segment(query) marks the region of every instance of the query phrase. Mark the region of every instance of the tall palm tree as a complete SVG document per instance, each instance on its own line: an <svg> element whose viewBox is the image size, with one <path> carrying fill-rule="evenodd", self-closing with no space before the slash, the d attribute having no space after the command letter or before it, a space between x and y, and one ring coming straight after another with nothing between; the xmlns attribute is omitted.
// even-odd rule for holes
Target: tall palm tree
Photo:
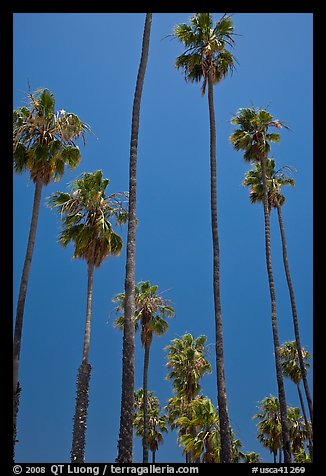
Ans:
<svg viewBox="0 0 326 476"><path fill-rule="evenodd" d="M280 356L276 306L276 299L272 266L270 235L270 213L268 201L268 188L266 176L266 163L270 147L270 142L280 142L280 135L277 133L268 133L269 127L274 127L278 129L284 127L279 120L274 120L271 114L268 111L251 108L241 108L238 112L231 120L232 124L239 126L230 136L230 140L236 150L244 150L243 160L253 163L259 162L261 166L264 197L263 205L264 205L265 250L268 279L271 304L271 316L275 359L276 373L280 406L283 444L284 458L285 463L291 463L290 438L287 417L287 409L286 400Z"/></svg>
<svg viewBox="0 0 326 476"><path fill-rule="evenodd" d="M217 209L216 166L216 132L213 89L214 85L223 80L234 68L234 58L227 47L233 47L234 41L234 28L231 16L225 15L214 25L211 13L196 13L190 20L190 24L179 24L174 29L173 36L179 40L186 48L183 54L176 58L176 67L184 71L186 82L202 82L201 92L204 96L208 84L208 100L210 131L210 165L211 187L211 222L213 246L213 282L215 318L217 387L221 437L222 455L222 463L231 463L231 442L229 432L229 421L224 366L222 315L220 292L220 260Z"/></svg>
<svg viewBox="0 0 326 476"><path fill-rule="evenodd" d="M284 196L281 192L281 188L285 185L289 185L294 186L294 180L289 175L294 169L288 166L284 166L275 171L275 161L271 159L267 159L266 164L266 177L268 189L268 203L269 211L273 208L277 208L279 226L280 230L282 245L283 262L288 286L291 304L296 348L300 368L309 410L311 422L313 417L313 409L312 400L307 379L305 362L300 339L299 325L294 292L287 255L287 250L285 232L282 213L282 207L286 200ZM262 179L261 165L256 162L255 168L247 173L243 182L244 186L250 186L250 197L251 203L263 203L264 197L264 193Z"/></svg>
<svg viewBox="0 0 326 476"><path fill-rule="evenodd" d="M153 392L148 392L147 396L148 398L148 425L149 429L148 434L148 446L152 453L152 463L156 463L156 453L158 450L159 444L163 444L163 437L162 433L168 433L167 424L167 416L160 413L160 404L158 398L153 395ZM144 420L143 389L139 389L138 391L135 391L135 412L134 425L136 429L136 435L144 437Z"/></svg>
<svg viewBox="0 0 326 476"><path fill-rule="evenodd" d="M211 365L205 356L206 352L206 343L207 337L203 335L194 339L192 335L188 333L179 338L173 339L170 345L164 349L168 351L167 358L167 366L170 371L166 379L172 380L175 397L169 401L167 408L167 412L169 416L169 422L176 427L180 427L176 419L184 414L189 416L189 406L193 399L199 394L201 387L199 381L206 373L211 373L212 370ZM191 453L186 452L186 461L189 462L192 457ZM184 429L181 427L179 433L182 434Z"/></svg>
<svg viewBox="0 0 326 476"><path fill-rule="evenodd" d="M28 95L29 104L13 111L13 161L14 171L19 174L28 171L35 187L32 215L27 247L20 285L16 314L13 347L13 427L14 447L16 440L16 425L20 393L19 374L22 333L25 303L28 285L28 280L33 254L41 199L42 189L52 181L57 181L61 179L67 166L72 170L76 168L81 159L81 153L75 142L80 136L85 141L85 133L90 130L89 126L81 121L77 115L61 110L55 112L55 96L47 89L40 89Z"/></svg>
<svg viewBox="0 0 326 476"><path fill-rule="evenodd" d="M153 335L162 336L168 329L168 325L164 317L174 317L174 310L167 300L158 294L158 285L151 285L149 281L142 281L135 286L134 296L135 302L135 307L134 324L137 329L140 322L141 330L141 342L144 349L143 387L144 423L143 454L143 463L148 463L148 413L147 400L148 384L148 373L150 352L150 348L152 343ZM125 293L119 293L113 300L113 302L118 302L117 312L123 312L125 308L125 301L126 297ZM116 319L115 324L120 330L124 329L126 322L124 313Z"/></svg>
<svg viewBox="0 0 326 476"><path fill-rule="evenodd" d="M122 199L124 195L119 193L106 196L106 189L109 183L109 179L103 179L102 170L91 173L85 173L72 183L71 193L54 192L49 198L48 203L51 208L56 208L60 214L62 222L62 230L58 242L65 247L71 242L75 245L73 258L78 258L86 261L88 273L86 317L82 358L82 362L78 370L76 403L73 430L71 457L72 463L84 463L87 413L88 405L89 382L92 368L88 361L89 354L92 313L93 289L94 268L98 268L109 255L118 256L121 252L123 244L120 236L114 232L110 220L115 216L118 223L125 223L127 216Z"/></svg>
<svg viewBox="0 0 326 476"><path fill-rule="evenodd" d="M123 332L122 367L122 392L121 401L120 424L118 443L118 454L116 460L117 463L132 463L133 455L133 424L134 402L134 367L135 329L133 320L135 309L134 293L135 281L136 225L137 227L136 211L136 184L138 137L140 114L140 107L144 80L148 58L150 34L152 19L152 13L146 13L145 23L142 44L142 50L137 79L133 104L131 134L130 151L129 178L129 215L127 239L126 253L125 302L125 324Z"/></svg>

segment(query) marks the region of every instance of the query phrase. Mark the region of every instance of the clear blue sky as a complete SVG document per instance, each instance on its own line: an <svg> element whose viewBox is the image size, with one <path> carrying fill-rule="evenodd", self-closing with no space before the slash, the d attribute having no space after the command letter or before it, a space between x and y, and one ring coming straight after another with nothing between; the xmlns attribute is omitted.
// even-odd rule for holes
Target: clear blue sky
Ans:
<svg viewBox="0 0 326 476"><path fill-rule="evenodd" d="M68 183L82 172L100 169L111 182L108 191L127 191L132 104L139 61L145 15L140 13L126 14L34 14L14 14L14 108L24 105L29 80L32 90L47 86L55 95L57 108L73 112L90 125L96 137L89 135L85 149L80 143L83 158L78 168L44 190L25 310L20 373L22 392L18 422L17 462L69 462L76 387L76 374L81 361L85 317L87 276L85 262L72 260L73 248L64 249L58 245L59 218L45 206L45 198L55 191L65 191ZM248 192L241 184L248 166L227 140L233 129L230 119L240 107L268 108L273 117L284 121L292 131L281 130L281 142L272 147L271 155L279 166L290 165L296 168L296 186L284 191L287 200L283 210L290 264L297 303L302 345L312 351L312 13L240 13L233 16L237 36L234 54L238 61L235 73L214 88L217 134L217 183L221 265L221 286L227 392L231 425L246 452L257 451L266 463L273 460L256 439L256 423L253 419L259 401L270 394L277 395L267 275L265 261L263 207L249 205ZM149 58L142 98L138 155L137 213L138 217L136 280L150 280L174 303L176 314L166 335L153 341L149 374L149 386L164 406L171 395L171 383L165 380L167 373L164 348L171 340L187 332L208 337L210 361L214 367L214 325L212 279L212 248L210 222L209 127L207 97L201 97L200 85L186 84L181 73L174 68L175 57L182 53L182 45L167 37L177 23L187 22L192 13L161 13L153 15ZM120 415L122 335L112 327L114 313L113 296L124 289L125 251L117 258L109 258L95 274L90 360L92 365L86 451L86 462L115 462ZM31 216L34 187L26 175L14 176L14 310L16 305ZM272 254L276 291L280 341L294 340L291 309L283 267L277 217L272 213ZM170 432L157 453L157 462L183 462L184 458L176 443L176 432ZM215 367L213 373L202 380L202 391L217 405ZM137 335L135 389L142 385L143 352ZM285 381L287 404L299 406L295 385ZM135 437L135 462L141 462L141 442ZM212 14L216 22L222 13Z"/></svg>

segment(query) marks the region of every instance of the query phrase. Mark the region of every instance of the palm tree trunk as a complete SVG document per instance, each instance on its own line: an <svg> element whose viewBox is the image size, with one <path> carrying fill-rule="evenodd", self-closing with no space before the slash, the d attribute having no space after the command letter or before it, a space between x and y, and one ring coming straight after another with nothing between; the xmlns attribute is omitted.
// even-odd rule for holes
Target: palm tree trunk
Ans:
<svg viewBox="0 0 326 476"><path fill-rule="evenodd" d="M300 403L306 427L306 428L308 435L308 440L309 444L308 445L308 449L311 461L313 461L313 443L309 425L304 404L304 402L300 387L300 382L296 384Z"/></svg>
<svg viewBox="0 0 326 476"><path fill-rule="evenodd" d="M18 381L18 377L20 364L20 357L24 310L28 284L28 280L35 242L40 207L42 190L42 182L38 180L35 184L35 188L31 223L30 228L26 253L21 280L17 306L13 346L13 442L15 447L17 431L17 426L16 426L21 388Z"/></svg>
<svg viewBox="0 0 326 476"><path fill-rule="evenodd" d="M231 463L232 452L231 448L230 431L226 390L224 367L223 335L222 322L222 316L220 292L220 268L218 228L217 213L216 171L216 136L215 117L213 95L213 85L212 70L210 70L208 78L208 97L210 128L210 161L211 183L211 216L213 247L213 282L214 296L215 318L216 346L216 361L217 381L218 405L220 424L221 448L221 457L222 463Z"/></svg>
<svg viewBox="0 0 326 476"><path fill-rule="evenodd" d="M73 431L71 455L71 463L84 463L86 438L87 421L87 417L89 401L89 384L92 366L84 360L78 369L77 380L77 385L75 413L74 418Z"/></svg>
<svg viewBox="0 0 326 476"><path fill-rule="evenodd" d="M136 179L138 139L140 112L140 106L143 86L148 57L150 36L152 17L152 13L147 13L145 23L142 44L142 50L135 91L132 115L132 124L130 150L129 193L129 213L127 239L126 262L125 295L125 301L124 314L125 318L123 338L122 363L122 393L121 402L120 425L118 444L118 454L116 460L117 463L132 463L133 455L133 430L134 408L134 363L135 331L134 322L135 300L134 296L135 284L136 223Z"/></svg>
<svg viewBox="0 0 326 476"><path fill-rule="evenodd" d="M272 327L273 336L276 371L280 409L280 413L282 430L282 434L284 457L284 463L291 463L291 451L288 420L287 417L287 406L282 371L279 347L280 348L278 333L276 306L276 299L272 266L270 236L270 215L268 207L268 190L266 180L266 156L261 156L262 179L264 191L264 212L265 234L265 241L266 261L268 276L270 296L271 301Z"/></svg>
<svg viewBox="0 0 326 476"><path fill-rule="evenodd" d="M78 370L77 381L77 389L72 441L71 458L71 463L84 463L86 437L87 419L89 400L89 384L92 366L88 362L88 357L90 345L90 337L92 313L93 284L94 270L94 263L88 263L88 277L87 296L86 319L83 348L82 361L81 365Z"/></svg>
<svg viewBox="0 0 326 476"><path fill-rule="evenodd" d="M144 424L143 449L143 463L148 463L148 378L149 358L150 346L147 344L145 344L144 355L143 383L143 402Z"/></svg>
<svg viewBox="0 0 326 476"><path fill-rule="evenodd" d="M306 396L310 415L311 423L313 422L313 406L309 388L307 378L307 374L302 355L302 350L300 340L299 326L298 321L294 291L292 283L288 261L287 252L285 233L281 209L281 206L277 202L277 208L280 231L282 243L283 260L286 277L287 282L289 291L291 304L294 330L296 345L298 353L298 357Z"/></svg>
<svg viewBox="0 0 326 476"><path fill-rule="evenodd" d="M88 267L88 278L87 297L86 320L85 326L84 339L82 359L83 363L88 361L88 357L90 345L91 322L92 318L92 311L93 291L94 269L94 264L89 262Z"/></svg>
<svg viewBox="0 0 326 476"><path fill-rule="evenodd" d="M155 458L156 452L154 451L152 451L152 462L154 465L156 461Z"/></svg>
<svg viewBox="0 0 326 476"><path fill-rule="evenodd" d="M308 428L308 422L306 412L302 395L300 387L300 383L296 383L299 399L302 412L305 422L305 423Z"/></svg>

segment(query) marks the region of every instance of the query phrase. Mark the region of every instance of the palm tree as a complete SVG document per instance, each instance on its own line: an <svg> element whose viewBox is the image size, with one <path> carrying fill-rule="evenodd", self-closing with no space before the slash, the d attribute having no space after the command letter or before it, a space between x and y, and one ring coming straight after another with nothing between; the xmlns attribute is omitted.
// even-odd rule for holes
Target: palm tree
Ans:
<svg viewBox="0 0 326 476"><path fill-rule="evenodd" d="M287 417L287 409L285 392L280 357L276 305L276 299L272 266L270 236L270 217L268 201L268 188L266 176L266 163L270 147L270 142L280 142L280 134L267 132L270 126L275 127L280 130L283 126L279 120L274 120L270 113L264 110L257 110L253 108L241 108L236 115L231 120L232 124L239 126L230 136L230 140L236 150L244 150L244 160L250 162L259 162L261 166L264 195L264 202L265 248L267 270L271 304L271 316L275 359L276 373L280 406L284 457L284 463L291 463L290 439Z"/></svg>
<svg viewBox="0 0 326 476"><path fill-rule="evenodd" d="M297 463L310 463L312 462L310 457L309 456L305 451L304 449L300 449L294 456L294 462Z"/></svg>
<svg viewBox="0 0 326 476"><path fill-rule="evenodd" d="M173 36L179 40L186 48L183 54L176 58L176 67L184 71L186 82L202 82L201 92L204 96L208 84L208 99L210 130L210 164L211 186L211 220L213 247L213 281L215 318L217 387L221 437L222 455L222 463L231 463L231 444L229 432L229 421L224 366L223 334L220 289L220 262L217 209L216 170L216 131L213 90L213 86L223 80L234 68L234 57L226 47L233 47L234 41L234 29L233 22L230 16L224 15L214 26L211 13L196 13L190 20L190 25L186 24L177 25L174 29Z"/></svg>
<svg viewBox="0 0 326 476"><path fill-rule="evenodd" d="M158 446L163 443L163 437L162 433L168 433L167 424L167 416L160 413L160 404L157 397L153 396L153 392L148 392L147 396L148 398L148 425L149 429L148 434L148 446L152 453L152 463L156 463L156 453L158 450ZM135 412L134 425L136 429L136 435L144 437L144 415L143 408L144 410L143 397L143 389L139 389L138 391L135 391Z"/></svg>
<svg viewBox="0 0 326 476"><path fill-rule="evenodd" d="M288 407L288 417L290 429L290 435L292 446L292 451L294 455L300 452L304 447L305 442L309 439L309 425L307 425L304 418L300 413L300 409L297 407Z"/></svg>
<svg viewBox="0 0 326 476"><path fill-rule="evenodd" d="M212 370L211 365L205 356L206 350L205 344L208 338L204 335L200 336L195 339L191 334L187 333L180 338L176 338L164 349L168 352L167 357L167 367L170 371L166 378L173 381L173 388L178 396L185 396L188 404L197 396L201 388L199 381L206 373L211 373Z"/></svg>
<svg viewBox="0 0 326 476"><path fill-rule="evenodd" d="M266 448L273 454L273 462L277 463L277 453L279 452L281 459L282 437L282 430L280 418L280 408L278 399L273 396L265 397L260 403L261 412L256 414L253 418L261 420L257 423L258 429L258 439L262 444Z"/></svg>
<svg viewBox="0 0 326 476"><path fill-rule="evenodd" d="M173 381L173 388L175 393L175 397L169 401L167 408L169 418L169 422L173 422L175 427L180 427L176 419L184 414L189 417L189 406L192 400L199 394L201 387L199 383L200 379L207 373L211 373L212 370L211 365L205 357L206 350L205 345L207 337L203 335L194 339L192 335L188 333L179 338L173 339L170 345L164 349L168 351L167 358L167 366L170 370L167 379ZM191 458L191 454L186 451L186 459L188 463ZM179 433L183 433L182 427Z"/></svg>
<svg viewBox="0 0 326 476"><path fill-rule="evenodd" d="M273 453L274 457L274 463L276 463L277 452L279 452L279 462L281 463L282 436L279 399L273 396L264 398L260 403L261 412L255 415L253 418L261 420L258 423L258 438L261 443ZM304 450L304 444L309 438L309 430L306 425L303 418L300 414L300 409L295 407L287 407L287 414L289 425L289 429L291 444L291 450L294 456Z"/></svg>
<svg viewBox="0 0 326 476"><path fill-rule="evenodd" d="M300 384L302 379L301 367L299 362L297 346L295 341L288 341L283 344L280 349L280 354L282 361L282 368L284 376L290 378L297 387L298 394L302 412L309 438L309 443L308 447L311 460L312 460L312 445L313 447L311 431L309 431L310 427L307 417L303 398L302 393L300 388ZM308 359L312 356L304 348L301 347L302 359L307 370L310 366Z"/></svg>
<svg viewBox="0 0 326 476"><path fill-rule="evenodd" d="M109 255L118 256L121 252L123 244L120 236L114 232L110 219L115 216L118 223L125 223L127 215L124 209L122 199L126 195L119 193L106 196L106 189L109 183L109 179L103 179L102 170L91 173L85 173L72 183L71 193L54 192L49 198L48 203L51 208L56 208L60 214L62 222L62 230L58 242L65 247L71 242L75 245L73 258L78 258L86 261L88 273L86 317L82 358L82 362L78 370L76 404L73 431L71 457L72 463L83 463L85 451L86 422L87 418L89 383L92 368L88 361L89 354L92 312L94 268L98 268Z"/></svg>
<svg viewBox="0 0 326 476"><path fill-rule="evenodd" d="M163 444L163 437L162 433L168 433L167 424L167 419L166 415L159 415L158 411L154 412L151 412L149 416L149 425L148 442L149 448L152 453L152 463L156 463L156 454L158 450L159 444Z"/></svg>
<svg viewBox="0 0 326 476"><path fill-rule="evenodd" d="M218 413L216 412L212 403L208 398L202 396L193 399L189 405L189 410L188 415L180 416L178 424L187 431L179 436L179 440L184 446L187 453L192 455L194 462L201 463L217 463L221 462L221 453L220 434Z"/></svg>
<svg viewBox="0 0 326 476"><path fill-rule="evenodd" d="M187 431L184 427L180 426L179 419L182 416L187 416L187 412L188 406L185 395L181 395L175 394L173 397L169 398L168 402L164 409L167 416L167 420L172 430L177 429L179 437ZM188 462L188 455L186 452L186 462Z"/></svg>
<svg viewBox="0 0 326 476"><path fill-rule="evenodd" d="M167 332L168 325L164 317L174 317L174 310L167 300L158 294L158 285L151 285L149 281L143 281L136 285L134 293L135 305L134 326L138 327L139 322L141 326L141 342L144 349L143 387L144 396L143 400L144 408L144 427L143 450L143 463L148 463L148 411L147 404L148 374L150 350L151 345L154 334L160 336ZM117 312L123 312L125 308L125 293L119 293L113 300L113 302L118 302ZM115 320L115 324L121 331L124 327L126 322L125 315L121 315Z"/></svg>
<svg viewBox="0 0 326 476"><path fill-rule="evenodd" d="M201 395L193 399L189 405L189 411L187 415L183 415L178 419L177 424L185 430L180 436L179 441L185 446L185 451L193 455L194 462L201 463L221 463L221 448L219 422L219 418L218 413L215 409L210 399ZM240 449L242 445L239 439L235 439L233 431L230 428L230 434L232 449L232 463L238 463L241 457Z"/></svg>
<svg viewBox="0 0 326 476"><path fill-rule="evenodd" d="M123 332L122 367L122 388L120 422L120 426L118 442L118 454L116 460L117 463L132 463L133 455L133 423L134 401L134 363L135 329L133 320L135 309L134 295L135 281L136 225L137 227L136 212L136 183L138 136L139 126L141 98L148 57L150 36L152 17L152 13L146 13L146 17L142 43L142 50L136 85L133 105L132 118L130 150L129 181L129 215L127 239L126 253L125 302L125 324Z"/></svg>
<svg viewBox="0 0 326 476"><path fill-rule="evenodd" d="M29 101L27 105L13 111L13 161L14 171L19 174L29 170L30 178L35 184L34 198L32 216L25 259L23 267L17 306L13 346L13 429L14 447L16 442L16 425L20 393L19 374L21 346L24 312L30 268L33 255L41 199L42 189L52 181L57 181L61 179L67 166L72 170L76 168L81 159L81 153L75 142L80 136L85 141L85 133L90 130L89 126L81 121L77 115L62 110L55 112L55 96L47 89L40 89L27 95Z"/></svg>
<svg viewBox="0 0 326 476"><path fill-rule="evenodd" d="M244 463L259 463L260 461L259 454L254 452L250 452L248 453L241 453L241 457L242 457Z"/></svg>
<svg viewBox="0 0 326 476"><path fill-rule="evenodd" d="M294 169L288 166L284 166L275 171L275 161L271 159L267 159L266 164L266 175L268 190L268 203L269 211L273 208L277 208L279 226L280 230L282 245L283 261L290 297L297 354L306 396L311 420L312 422L313 414L313 406L306 374L306 369L301 345L298 319L294 291L288 262L286 240L282 212L282 207L285 202L285 198L281 191L282 186L287 185L294 186L294 180L289 175ZM261 165L256 162L254 170L250 170L246 175L244 180L243 185L250 186L250 197L251 203L263 202L264 194L262 179Z"/></svg>

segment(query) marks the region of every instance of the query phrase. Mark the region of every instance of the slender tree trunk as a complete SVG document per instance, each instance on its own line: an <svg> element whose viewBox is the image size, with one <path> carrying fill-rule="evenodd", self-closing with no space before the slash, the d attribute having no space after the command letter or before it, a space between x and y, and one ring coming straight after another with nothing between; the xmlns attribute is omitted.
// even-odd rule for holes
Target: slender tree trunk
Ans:
<svg viewBox="0 0 326 476"><path fill-rule="evenodd" d="M307 374L303 359L300 338L299 326L297 314L296 304L289 266L288 262L286 242L285 233L281 209L281 207L277 202L277 208L280 231L282 243L283 260L284 266L289 292L292 310L293 324L294 328L295 340L298 353L298 357L306 396L310 415L311 422L313 422L313 406L309 388L307 378Z"/></svg>
<svg viewBox="0 0 326 476"><path fill-rule="evenodd" d="M313 461L313 443L309 425L307 417L303 398L300 387L300 381L297 385L296 383L300 403L305 423L308 435L308 449L311 461Z"/></svg>
<svg viewBox="0 0 326 476"><path fill-rule="evenodd" d="M154 450L152 453L152 462L154 465L156 461L155 460L156 453Z"/></svg>
<svg viewBox="0 0 326 476"><path fill-rule="evenodd" d="M92 318L92 312L93 292L94 270L94 264L89 262L88 267L88 279L87 296L86 319L84 337L82 360L84 362L88 362L88 357L90 345L91 322Z"/></svg>
<svg viewBox="0 0 326 476"><path fill-rule="evenodd" d="M148 463L148 378L149 358L150 346L147 344L145 344L144 353L144 357L143 380L143 402L144 424L143 447L143 463Z"/></svg>
<svg viewBox="0 0 326 476"><path fill-rule="evenodd" d="M13 445L13 452L15 447L17 431L17 419L19 404L19 400L21 388L18 381L20 362L20 358L22 334L24 311L30 269L36 236L37 226L41 201L42 187L41 181L37 181L35 184L35 188L33 206L31 222L26 253L21 280L17 306L13 346Z"/></svg>
<svg viewBox="0 0 326 476"><path fill-rule="evenodd" d="M87 417L89 401L89 384L92 366L88 362L88 357L90 345L90 339L92 312L93 287L94 267L94 263L88 263L88 270L87 302L86 311L86 319L83 348L82 361L81 365L78 370L77 381L77 389L72 441L71 458L71 463L84 463L87 422Z"/></svg>
<svg viewBox="0 0 326 476"><path fill-rule="evenodd" d="M134 408L134 365L135 329L134 322L135 300L134 294L135 284L135 264L136 242L136 179L138 139L141 97L148 57L150 36L152 17L152 13L147 13L145 22L142 46L142 50L135 91L132 115L132 123L130 151L129 190L129 214L127 240L126 261L125 296L125 303L124 312L125 320L123 338L122 363L122 392L121 403L120 426L118 444L118 454L116 460L119 463L132 463L133 455L133 430Z"/></svg>
<svg viewBox="0 0 326 476"><path fill-rule="evenodd" d="M266 157L262 155L261 159L262 177L264 192L264 211L265 233L265 239L266 261L268 277L270 296L271 301L272 327L275 359L276 371L280 409L284 458L284 463L291 463L291 451L288 420L287 417L287 408L283 377L281 363L277 321L276 304L276 299L272 266L270 236L270 214L268 208L268 190L266 180Z"/></svg>
<svg viewBox="0 0 326 476"><path fill-rule="evenodd" d="M210 128L210 161L211 183L211 216L213 247L213 282L214 296L215 318L216 346L216 361L217 381L218 405L220 425L221 447L221 457L222 463L231 463L232 452L231 448L230 431L224 367L223 335L222 322L222 316L220 292L220 266L217 209L216 174L216 131L213 92L213 85L212 72L210 70L208 80L208 97Z"/></svg>
<svg viewBox="0 0 326 476"><path fill-rule="evenodd" d="M190 421L191 417L190 403L193 401L194 397L192 386L190 382L188 380L188 384L187 386L188 388L186 396L186 403L187 401L186 408L186 414ZM188 453L186 450L186 462L189 463L195 462L193 460L193 452L191 449ZM191 427L190 429L190 433L194 438L195 436L195 431L193 427ZM191 381L191 376L190 379Z"/></svg>
<svg viewBox="0 0 326 476"><path fill-rule="evenodd" d="M296 383L299 399L301 408L305 422L305 423L308 429L308 421L305 408L303 399L300 387L300 383L298 383L297 385Z"/></svg>

